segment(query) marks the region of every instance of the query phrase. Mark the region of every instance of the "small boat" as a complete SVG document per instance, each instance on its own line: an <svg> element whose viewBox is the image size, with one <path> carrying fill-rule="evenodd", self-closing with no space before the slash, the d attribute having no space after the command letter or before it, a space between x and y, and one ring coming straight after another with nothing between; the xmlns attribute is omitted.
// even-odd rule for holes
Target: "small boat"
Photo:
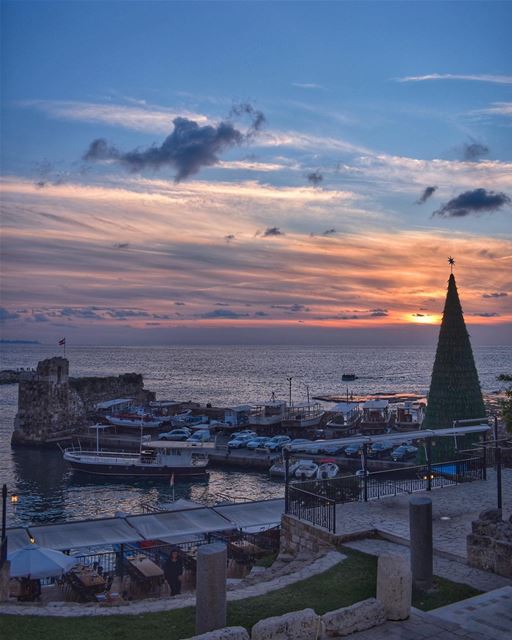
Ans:
<svg viewBox="0 0 512 640"><path fill-rule="evenodd" d="M337 464L332 460L321 460L318 468L316 476L318 480L332 479L337 476L339 472L339 468Z"/></svg>
<svg viewBox="0 0 512 640"><path fill-rule="evenodd" d="M344 373L346 374L342 374L342 381L353 381L357 379L359 379L358 378L355 373Z"/></svg>
<svg viewBox="0 0 512 640"><path fill-rule="evenodd" d="M299 462L294 470L294 474L296 478L301 479L310 479L315 477L318 471L318 465L314 462L310 460L301 460Z"/></svg>
<svg viewBox="0 0 512 640"><path fill-rule="evenodd" d="M70 464L73 470L101 476L114 476L128 478L136 478L145 477L156 478L160 477L169 479L173 476L200 476L205 474L208 463L208 453L212 451L216 445L212 442L187 442L141 441L140 453L128 453L116 451L90 450L84 450L79 447L66 448L63 452L63 459Z"/></svg>
<svg viewBox="0 0 512 640"><path fill-rule="evenodd" d="M136 414L121 414L116 416L110 415L106 416L106 419L112 424L119 427L144 428L159 428L164 423L169 421L169 417L156 417L149 414L138 415Z"/></svg>
<svg viewBox="0 0 512 640"><path fill-rule="evenodd" d="M279 460L272 465L269 470L270 476L285 477L285 463L283 460ZM302 462L310 462L308 461L303 461L299 460L289 464L289 476L294 476L295 472L299 466Z"/></svg>

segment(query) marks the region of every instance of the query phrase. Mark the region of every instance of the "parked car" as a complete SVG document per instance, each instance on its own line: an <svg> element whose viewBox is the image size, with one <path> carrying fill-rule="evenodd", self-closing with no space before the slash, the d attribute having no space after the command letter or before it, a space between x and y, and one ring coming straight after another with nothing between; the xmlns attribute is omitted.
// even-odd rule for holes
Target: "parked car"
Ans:
<svg viewBox="0 0 512 640"><path fill-rule="evenodd" d="M321 449L320 453L324 453L328 455L338 455L344 452L344 446L339 444L331 444L330 445L328 441L321 447Z"/></svg>
<svg viewBox="0 0 512 640"><path fill-rule="evenodd" d="M310 453L314 455L322 453L323 449L323 447L326 441L323 439L318 439L313 442L313 446L308 448L308 453Z"/></svg>
<svg viewBox="0 0 512 640"><path fill-rule="evenodd" d="M230 440L232 440L239 437L240 436L246 436L248 435L252 437L252 438L256 438L258 434L254 431L250 430L243 430L245 431L240 431L232 433L230 437Z"/></svg>
<svg viewBox="0 0 512 640"><path fill-rule="evenodd" d="M306 449L301 448L300 445L308 445L312 444L312 440L307 439L303 438L296 438L298 439L293 439L290 443L290 445L294 447L294 451L298 452L303 451Z"/></svg>
<svg viewBox="0 0 512 640"><path fill-rule="evenodd" d="M179 428L181 429L176 429L166 432L158 434L160 440L178 441L184 441L188 439L193 433L187 428Z"/></svg>
<svg viewBox="0 0 512 640"><path fill-rule="evenodd" d="M226 446L230 449L237 449L246 447L249 442L254 439L254 436L250 434L241 434L235 438L229 440Z"/></svg>
<svg viewBox="0 0 512 640"><path fill-rule="evenodd" d="M360 455L361 449L361 445L353 443L345 447L344 452L345 455L349 457L355 457L359 455Z"/></svg>
<svg viewBox="0 0 512 640"><path fill-rule="evenodd" d="M282 450L283 446L291 442L291 438L288 436L275 436L270 439L265 448L270 452L276 452Z"/></svg>
<svg viewBox="0 0 512 640"><path fill-rule="evenodd" d="M372 444L368 451L368 457L373 458L380 457L389 453L393 450L394 445L390 442L377 442Z"/></svg>
<svg viewBox="0 0 512 640"><path fill-rule="evenodd" d="M193 442L198 443L211 441L212 437L210 431L208 430L198 430L200 431L196 431L193 435L188 438L187 437L187 442Z"/></svg>
<svg viewBox="0 0 512 640"><path fill-rule="evenodd" d="M266 444L272 439L269 437L262 436L251 439L247 442L246 446L248 450L253 450L263 448L265 448Z"/></svg>
<svg viewBox="0 0 512 640"><path fill-rule="evenodd" d="M418 450L418 448L411 445L401 445L392 452L391 457L394 461L401 461L412 458L415 458Z"/></svg>

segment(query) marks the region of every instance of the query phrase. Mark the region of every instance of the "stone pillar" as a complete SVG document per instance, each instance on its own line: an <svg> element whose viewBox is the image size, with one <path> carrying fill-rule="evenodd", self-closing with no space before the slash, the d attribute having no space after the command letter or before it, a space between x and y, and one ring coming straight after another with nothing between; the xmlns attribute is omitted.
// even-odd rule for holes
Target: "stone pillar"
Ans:
<svg viewBox="0 0 512 640"><path fill-rule="evenodd" d="M196 616L196 635L222 628L226 626L226 616L227 612L226 603L227 552L227 546L221 542L199 546L197 554Z"/></svg>
<svg viewBox="0 0 512 640"><path fill-rule="evenodd" d="M383 604L386 611L386 616L388 620L403 620L408 618L410 614L412 595L412 577L407 558L402 555L380 555L378 559L377 584L377 590L376 594L377 600Z"/></svg>
<svg viewBox="0 0 512 640"><path fill-rule="evenodd" d="M10 562L6 559L0 569L0 602L7 602L9 598L10 586Z"/></svg>
<svg viewBox="0 0 512 640"><path fill-rule="evenodd" d="M432 502L430 498L422 497L411 497L409 501L410 543L410 560L413 584L417 588L423 590L429 590L432 586L433 572L433 546L432 523Z"/></svg>

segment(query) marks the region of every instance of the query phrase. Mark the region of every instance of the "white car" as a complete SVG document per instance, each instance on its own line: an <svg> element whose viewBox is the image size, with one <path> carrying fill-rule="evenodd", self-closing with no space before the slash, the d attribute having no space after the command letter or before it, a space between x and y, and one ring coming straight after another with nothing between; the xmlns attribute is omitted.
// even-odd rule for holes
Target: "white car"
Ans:
<svg viewBox="0 0 512 640"><path fill-rule="evenodd" d="M234 449L243 448L247 446L248 442L254 439L254 436L250 435L240 435L236 438L228 440L227 447L230 449Z"/></svg>
<svg viewBox="0 0 512 640"><path fill-rule="evenodd" d="M189 442L193 442L197 443L208 442L212 440L211 434L209 430L201 430L197 431L185 441Z"/></svg>

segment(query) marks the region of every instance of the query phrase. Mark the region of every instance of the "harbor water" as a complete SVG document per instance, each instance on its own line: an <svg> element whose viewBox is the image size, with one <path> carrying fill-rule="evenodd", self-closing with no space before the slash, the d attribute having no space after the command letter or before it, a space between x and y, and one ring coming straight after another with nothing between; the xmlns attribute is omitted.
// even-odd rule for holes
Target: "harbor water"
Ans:
<svg viewBox="0 0 512 640"><path fill-rule="evenodd" d="M146 388L156 391L158 399L190 400L222 406L268 400L273 392L277 398L288 399L288 377L292 377L292 396L295 401L305 399L308 386L311 395L344 394L347 389L355 394L388 393L396 392L425 394L428 390L435 348L420 347L292 346L163 346L159 347L84 347L68 348L66 356L70 359L70 376L104 376L132 372L143 373ZM176 482L174 489L164 481L91 479L84 475L74 474L64 462L58 449L10 448L10 441L17 404L17 385L2 385L0 389L0 482L7 483L10 492L20 496L16 507L8 506L8 524L42 523L113 515L116 511L139 512L144 504L153 506L179 496L201 501L213 501L219 497L262 499L283 496L283 481L270 480L267 474L252 471L211 469L208 479ZM475 347L474 352L481 384L485 393L501 389L495 377L510 370L512 365L512 346ZM34 368L39 360L62 354L57 347L38 345L2 345L0 369ZM342 373L356 373L358 380L346 383L341 382Z"/></svg>

